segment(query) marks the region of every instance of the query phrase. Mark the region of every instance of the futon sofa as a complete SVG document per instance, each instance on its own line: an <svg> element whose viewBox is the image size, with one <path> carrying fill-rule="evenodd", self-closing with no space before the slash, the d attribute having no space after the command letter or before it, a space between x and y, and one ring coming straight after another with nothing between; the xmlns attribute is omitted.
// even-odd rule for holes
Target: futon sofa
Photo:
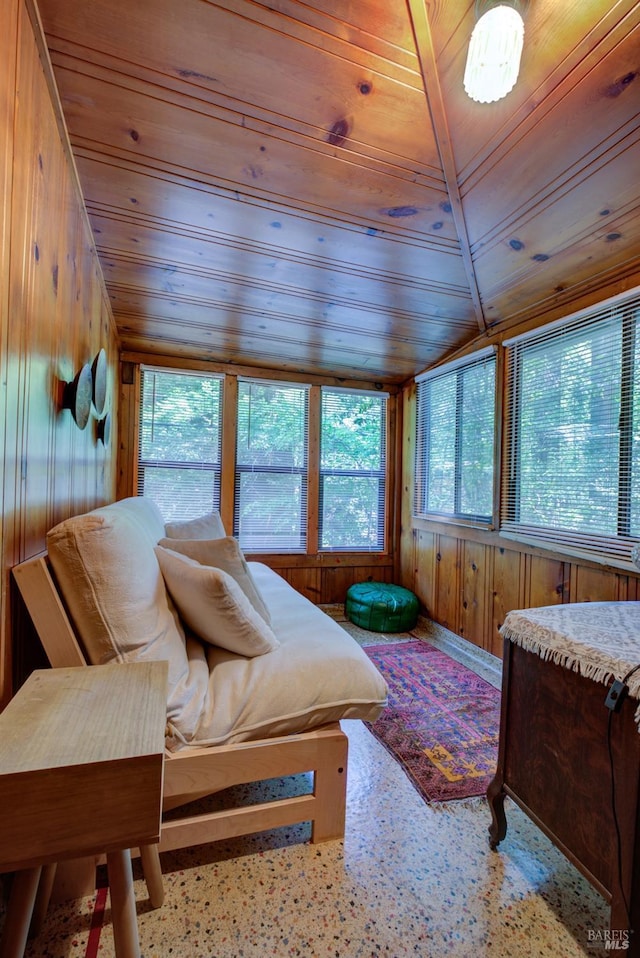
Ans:
<svg viewBox="0 0 640 958"><path fill-rule="evenodd" d="M157 507L149 498L133 497L62 522L46 536L49 558L61 593L91 664L166 659L169 663L166 740L168 749L218 745L302 731L345 718L375 720L386 700L385 683L356 642L336 623L263 563L246 563L235 539L227 536L217 514L166 527Z"/></svg>
<svg viewBox="0 0 640 958"><path fill-rule="evenodd" d="M343 719L374 721L386 704L386 684L359 645L335 622L263 563L246 562L235 539L226 535L218 513L166 526L156 505L146 497L131 497L59 523L47 536L48 554L15 566L13 573L52 665L59 666L162 660L169 662L166 726L166 753L163 807L167 812L229 786L310 772L313 778L309 794L259 803L256 807L206 810L163 821L160 851L310 820L313 842L337 838L344 834L347 740L339 722Z"/></svg>

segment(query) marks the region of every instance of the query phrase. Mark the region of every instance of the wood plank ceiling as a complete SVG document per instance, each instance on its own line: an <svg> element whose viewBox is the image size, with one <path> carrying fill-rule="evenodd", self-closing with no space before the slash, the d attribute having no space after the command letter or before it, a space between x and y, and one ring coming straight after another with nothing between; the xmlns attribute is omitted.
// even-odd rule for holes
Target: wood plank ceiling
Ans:
<svg viewBox="0 0 640 958"><path fill-rule="evenodd" d="M39 7L78 170L124 351L189 357L400 384L488 330L536 321L597 299L603 292L632 285L640 267L640 4L631 0L529 0L521 75L515 91L495 105L474 104L463 91L462 78L475 9L472 0L131 0L40 0Z"/></svg>

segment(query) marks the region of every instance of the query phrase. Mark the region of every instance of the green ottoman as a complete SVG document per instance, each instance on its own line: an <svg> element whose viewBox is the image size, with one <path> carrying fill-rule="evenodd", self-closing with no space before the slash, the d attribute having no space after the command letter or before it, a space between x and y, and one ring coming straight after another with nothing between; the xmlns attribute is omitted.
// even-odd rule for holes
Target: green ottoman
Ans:
<svg viewBox="0 0 640 958"><path fill-rule="evenodd" d="M416 625L419 608L418 598L410 591L400 586L378 582L365 582L352 585L347 592L345 604L345 615L350 621L364 629L377 632L402 632L410 630Z"/></svg>

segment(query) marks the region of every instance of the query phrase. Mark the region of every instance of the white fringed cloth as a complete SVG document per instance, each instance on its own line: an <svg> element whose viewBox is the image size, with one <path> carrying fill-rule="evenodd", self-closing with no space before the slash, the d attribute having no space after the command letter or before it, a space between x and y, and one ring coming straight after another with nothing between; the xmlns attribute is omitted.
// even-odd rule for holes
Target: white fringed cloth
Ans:
<svg viewBox="0 0 640 958"><path fill-rule="evenodd" d="M606 684L613 679L623 679L632 668L640 663L640 601L628 602L597 602L575 603L513 611L509 612L500 631L502 635L523 648L600 683ZM640 702L640 669L628 681L629 695ZM635 713L635 721L640 727L640 704Z"/></svg>

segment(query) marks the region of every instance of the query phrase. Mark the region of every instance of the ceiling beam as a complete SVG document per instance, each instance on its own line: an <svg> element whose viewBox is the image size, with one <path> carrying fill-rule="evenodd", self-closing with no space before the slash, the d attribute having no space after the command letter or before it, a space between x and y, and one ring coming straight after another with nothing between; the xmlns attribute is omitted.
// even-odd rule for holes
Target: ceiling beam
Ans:
<svg viewBox="0 0 640 958"><path fill-rule="evenodd" d="M459 239L461 253L473 303L477 322L480 331L485 331L487 327L476 279L457 176L454 155L445 112L428 16L426 8L426 0L406 0L412 26L423 82L427 103L430 113L447 189L451 203L453 219Z"/></svg>

